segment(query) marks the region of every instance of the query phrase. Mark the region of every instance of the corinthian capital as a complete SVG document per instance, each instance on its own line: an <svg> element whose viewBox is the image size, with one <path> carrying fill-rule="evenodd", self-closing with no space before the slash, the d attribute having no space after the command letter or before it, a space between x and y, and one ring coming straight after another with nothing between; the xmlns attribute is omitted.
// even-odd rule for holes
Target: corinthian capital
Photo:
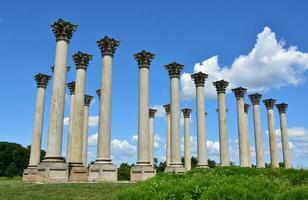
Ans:
<svg viewBox="0 0 308 200"><path fill-rule="evenodd" d="M73 55L73 57L76 67L76 69L84 69L86 70L90 60L93 58L93 55L92 55L78 51L77 53Z"/></svg>
<svg viewBox="0 0 308 200"><path fill-rule="evenodd" d="M157 111L156 109L150 108L149 111L149 116L150 118L154 118Z"/></svg>
<svg viewBox="0 0 308 200"><path fill-rule="evenodd" d="M249 99L250 98L252 104L255 105L259 105L260 103L260 102L262 95L258 93L253 94L249 95Z"/></svg>
<svg viewBox="0 0 308 200"><path fill-rule="evenodd" d="M270 98L268 99L263 100L263 102L265 105L267 109L273 109L274 105L275 105L276 101L275 99Z"/></svg>
<svg viewBox="0 0 308 200"><path fill-rule="evenodd" d="M37 84L38 89L39 87L46 88L49 80L51 79L51 76L39 73L40 74L36 74L34 77L35 80Z"/></svg>
<svg viewBox="0 0 308 200"><path fill-rule="evenodd" d="M232 89L233 93L234 93L237 99L243 98L246 93L247 89L242 87L240 87Z"/></svg>
<svg viewBox="0 0 308 200"><path fill-rule="evenodd" d="M184 66L184 65L174 62L171 63L166 65L165 66L165 67L169 74L170 78L179 78L181 72Z"/></svg>
<svg viewBox="0 0 308 200"><path fill-rule="evenodd" d="M281 104L276 104L276 108L278 109L279 113L285 113L288 106L288 104L284 103L279 103Z"/></svg>
<svg viewBox="0 0 308 200"><path fill-rule="evenodd" d="M85 106L89 106L93 98L93 96L87 95L85 95L84 100L84 104Z"/></svg>
<svg viewBox="0 0 308 200"><path fill-rule="evenodd" d="M203 87L205 83L205 81L208 76L209 75L202 72L198 72L198 73L191 74L191 78L192 78L194 82L196 87L201 86Z"/></svg>
<svg viewBox="0 0 308 200"><path fill-rule="evenodd" d="M165 104L167 105L163 105L163 106L165 110L166 114L170 114L171 108L170 109L170 104Z"/></svg>
<svg viewBox="0 0 308 200"><path fill-rule="evenodd" d="M105 36L105 37L97 41L97 44L101 51L101 55L103 56L108 55L113 57L118 46L119 46L120 43L121 42L107 36Z"/></svg>
<svg viewBox="0 0 308 200"><path fill-rule="evenodd" d="M227 92L226 91L226 87L227 88L229 84L230 83L224 80L218 80L220 81L213 82L213 84L216 88L216 90L218 94L223 93Z"/></svg>
<svg viewBox="0 0 308 200"><path fill-rule="evenodd" d="M192 110L188 108L185 108L181 110L183 114L184 118L189 118L190 116L190 114Z"/></svg>
<svg viewBox="0 0 308 200"><path fill-rule="evenodd" d="M73 81L68 83L67 84L68 89L69 87L70 95L74 95L75 93L75 81Z"/></svg>
<svg viewBox="0 0 308 200"><path fill-rule="evenodd" d="M139 67L149 67L149 64L150 66L152 60L154 59L155 55L156 54L153 54L144 50L142 50L142 51L133 55L135 59L138 63Z"/></svg>
<svg viewBox="0 0 308 200"><path fill-rule="evenodd" d="M56 38L56 41L65 40L63 41L69 42L72 37L73 32L75 32L78 26L69 22L65 21L61 18L53 24L51 26L53 32Z"/></svg>

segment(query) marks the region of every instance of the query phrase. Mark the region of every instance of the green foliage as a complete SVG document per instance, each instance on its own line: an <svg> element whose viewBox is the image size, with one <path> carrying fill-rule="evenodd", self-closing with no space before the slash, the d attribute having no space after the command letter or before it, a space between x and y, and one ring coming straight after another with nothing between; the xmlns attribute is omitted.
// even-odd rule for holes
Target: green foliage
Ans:
<svg viewBox="0 0 308 200"><path fill-rule="evenodd" d="M10 177L17 176L22 176L23 172L23 171L27 166L29 162L30 150L30 145L26 148L20 145L20 144L5 142L0 142L0 176L6 176ZM45 155L45 151L41 150L41 158Z"/></svg>
<svg viewBox="0 0 308 200"><path fill-rule="evenodd" d="M131 166L127 163L122 163L118 169L118 180L130 180L130 174Z"/></svg>
<svg viewBox="0 0 308 200"><path fill-rule="evenodd" d="M308 170L280 169L259 169L251 168L229 167L217 167L213 169L195 169L183 175L169 174L162 173L145 182L141 182L121 192L116 196L121 200L140 199L176 199L174 200L196 199L250 199L307 199L308 191Z"/></svg>

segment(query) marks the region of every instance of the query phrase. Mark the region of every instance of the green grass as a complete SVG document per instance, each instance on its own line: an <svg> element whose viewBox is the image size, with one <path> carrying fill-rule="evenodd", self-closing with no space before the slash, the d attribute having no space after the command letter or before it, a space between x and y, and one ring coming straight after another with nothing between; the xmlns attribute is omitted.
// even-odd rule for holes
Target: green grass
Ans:
<svg viewBox="0 0 308 200"><path fill-rule="evenodd" d="M166 174L160 174L153 178L145 182L139 183L132 187L124 190L117 194L118 199L123 200L143 199L160 200L168 199L177 200L199 199L206 200L233 200L243 199L256 200L263 199L304 200L308 199L308 170L296 170L292 169L288 170L282 169L259 169L232 167L227 167L225 168L215 168L206 170L196 169L184 175Z"/></svg>
<svg viewBox="0 0 308 200"><path fill-rule="evenodd" d="M45 184L25 183L21 181L21 178L0 178L0 200L62 200L77 200L108 199L131 200L162 200L166 199L171 200L193 200L197 199L206 200L239 200L243 199L256 200L262 199L285 200L308 200L308 170L296 170L292 169L288 170L282 169L263 169L228 167L222 168L218 167L213 169L195 169L183 175L169 174L161 173L149 180L135 184L125 183L85 183Z"/></svg>
<svg viewBox="0 0 308 200"><path fill-rule="evenodd" d="M58 184L45 184L25 183L21 181L21 178L0 178L0 200L79 200L110 199L114 199L116 193L120 192L125 188L132 186L132 184L128 183L80 183Z"/></svg>

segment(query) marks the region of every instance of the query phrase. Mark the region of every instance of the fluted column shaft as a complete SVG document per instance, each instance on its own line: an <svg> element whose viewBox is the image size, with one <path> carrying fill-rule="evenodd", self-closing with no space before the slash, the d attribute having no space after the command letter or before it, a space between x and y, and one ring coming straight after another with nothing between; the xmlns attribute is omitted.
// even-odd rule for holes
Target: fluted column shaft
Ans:
<svg viewBox="0 0 308 200"><path fill-rule="evenodd" d="M65 89L67 66L68 42L64 40L59 40L56 44L56 49L55 64L53 81L52 88L51 106L50 110L49 125L47 143L47 147L45 159L52 160L63 160L62 155L62 139L63 125L64 113L65 93Z"/></svg>
<svg viewBox="0 0 308 200"><path fill-rule="evenodd" d="M269 137L270 153L271 163L271 167L274 168L279 168L278 153L277 145L276 141L276 137L274 119L274 114L273 107L275 104L275 100L273 99L265 99L264 102L266 106L267 110L268 127Z"/></svg>
<svg viewBox="0 0 308 200"><path fill-rule="evenodd" d="M154 121L155 113L158 111L154 109L149 109L149 158L151 165L154 165Z"/></svg>
<svg viewBox="0 0 308 200"><path fill-rule="evenodd" d="M101 95L104 95L104 98L101 97L100 103L99 122L98 141L97 152L97 161L104 162L111 162L111 155L110 151L111 141L111 101L112 79L112 56L108 55L104 55L103 58L103 67L102 74L101 91L102 89Z"/></svg>
<svg viewBox="0 0 308 200"><path fill-rule="evenodd" d="M190 114L191 110L186 108L182 110L184 118L184 151L185 169L187 170L191 170L191 163L190 142Z"/></svg>
<svg viewBox="0 0 308 200"><path fill-rule="evenodd" d="M265 168L264 155L263 144L263 140L261 127L260 114L260 100L262 96L262 95L257 93L255 94L249 95L249 97L253 105L253 114L254 128L255 144L256 160L257 168Z"/></svg>
<svg viewBox="0 0 308 200"><path fill-rule="evenodd" d="M166 166L169 166L170 164L171 148L170 150L171 146L171 142L170 144L171 140L170 131L171 119L170 108L170 104L163 106L165 107L166 115Z"/></svg>
<svg viewBox="0 0 308 200"><path fill-rule="evenodd" d="M51 77L46 75L40 74L39 74L35 76L38 85L37 89L36 104L34 117L34 121L32 139L31 149L30 154L30 158L28 167L36 167L37 165L40 161L41 149L42 133L43 127L44 111L45 97L46 89L48 81Z"/></svg>
<svg viewBox="0 0 308 200"><path fill-rule="evenodd" d="M180 132L180 112L179 91L179 79L178 77L174 77L172 78L171 79L171 89L170 93L171 101L171 148L171 161L170 165L181 165L181 149Z"/></svg>
<svg viewBox="0 0 308 200"><path fill-rule="evenodd" d="M196 89L197 112L197 147L198 167L203 167L208 166L208 157L206 145L206 135L205 131L206 131L204 108L204 87L202 86L197 86Z"/></svg>
<svg viewBox="0 0 308 200"><path fill-rule="evenodd" d="M287 124L286 115L286 110L288 105L284 103L280 104L277 104L276 107L277 107L279 111L280 121L281 139L282 143L282 148L284 164L286 169L292 168L291 167L291 162L289 145L288 136Z"/></svg>
<svg viewBox="0 0 308 200"><path fill-rule="evenodd" d="M247 137L246 139L247 134L245 134L245 128L244 109L244 102L243 98L245 93L246 93L246 89L244 88L237 88L232 90L235 93L237 102L237 114L238 130L239 150L239 154L240 166L243 167L249 167L248 159L247 154Z"/></svg>
<svg viewBox="0 0 308 200"><path fill-rule="evenodd" d="M70 162L70 156L71 152L70 151L72 147L71 146L72 134L72 130L73 124L72 126L73 119L72 121L73 115L74 106L75 90L75 82L71 82L67 84L69 88L70 92L70 106L69 123L68 133L67 142L67 159L66 157L67 162Z"/></svg>
<svg viewBox="0 0 308 200"><path fill-rule="evenodd" d="M213 83L213 84L216 88L218 97L218 110L219 126L219 130L220 158L220 166L228 166L230 165L229 152L228 135L227 120L227 112L225 95L226 89L229 83L223 80L221 80Z"/></svg>
<svg viewBox="0 0 308 200"><path fill-rule="evenodd" d="M249 104L244 104L244 117L245 131L246 137L247 153L247 161L250 168L251 165L251 155L250 142L249 125L249 119L248 114Z"/></svg>

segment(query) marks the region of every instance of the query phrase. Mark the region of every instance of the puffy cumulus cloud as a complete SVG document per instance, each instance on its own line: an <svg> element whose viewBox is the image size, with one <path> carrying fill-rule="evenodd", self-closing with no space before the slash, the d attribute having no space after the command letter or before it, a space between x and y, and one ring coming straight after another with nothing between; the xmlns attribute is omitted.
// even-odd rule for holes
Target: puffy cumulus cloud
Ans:
<svg viewBox="0 0 308 200"><path fill-rule="evenodd" d="M269 90L273 88L279 88L287 85L291 85L295 86L304 81L304 77L303 72L308 71L308 53L305 53L298 50L296 46L291 46L287 48L283 40L277 40L275 33L271 31L270 27L265 27L263 31L257 35L257 39L253 49L246 55L241 55L236 58L230 66L223 67L219 66L218 56L214 56L200 63L195 64L194 68L194 72L201 71L210 75L205 85L205 97L216 97L216 92L212 82L217 80L224 79L230 82L229 90L234 87L241 86L248 88L249 93L257 91L261 92ZM195 95L195 87L189 73L183 73L181 77L182 92L185 99L192 99Z"/></svg>
<svg viewBox="0 0 308 200"><path fill-rule="evenodd" d="M91 127L97 127L98 125L99 116L89 116L89 120L88 125ZM67 126L69 125L69 117L64 117L64 125Z"/></svg>
<svg viewBox="0 0 308 200"><path fill-rule="evenodd" d="M94 127L98 126L99 116L89 116L89 123L88 121L89 126Z"/></svg>
<svg viewBox="0 0 308 200"><path fill-rule="evenodd" d="M154 137L154 148L156 149L160 148L162 142L162 138L157 134L155 134ZM138 135L133 135L132 137L132 141L137 142L138 142Z"/></svg>
<svg viewBox="0 0 308 200"><path fill-rule="evenodd" d="M209 159L216 159L214 160L218 161L219 151L219 143L220 142L216 141L207 140L207 146ZM190 137L190 144L191 156L197 157L197 137L191 136ZM184 151L184 137L182 137L181 140L181 147L183 153Z"/></svg>
<svg viewBox="0 0 308 200"><path fill-rule="evenodd" d="M98 133L97 133L90 135L88 138L88 145L93 146L97 145L98 135Z"/></svg>
<svg viewBox="0 0 308 200"><path fill-rule="evenodd" d="M165 110L163 106L164 105L157 105L150 107L157 110L157 111L155 116L158 117L164 117L165 115Z"/></svg>

